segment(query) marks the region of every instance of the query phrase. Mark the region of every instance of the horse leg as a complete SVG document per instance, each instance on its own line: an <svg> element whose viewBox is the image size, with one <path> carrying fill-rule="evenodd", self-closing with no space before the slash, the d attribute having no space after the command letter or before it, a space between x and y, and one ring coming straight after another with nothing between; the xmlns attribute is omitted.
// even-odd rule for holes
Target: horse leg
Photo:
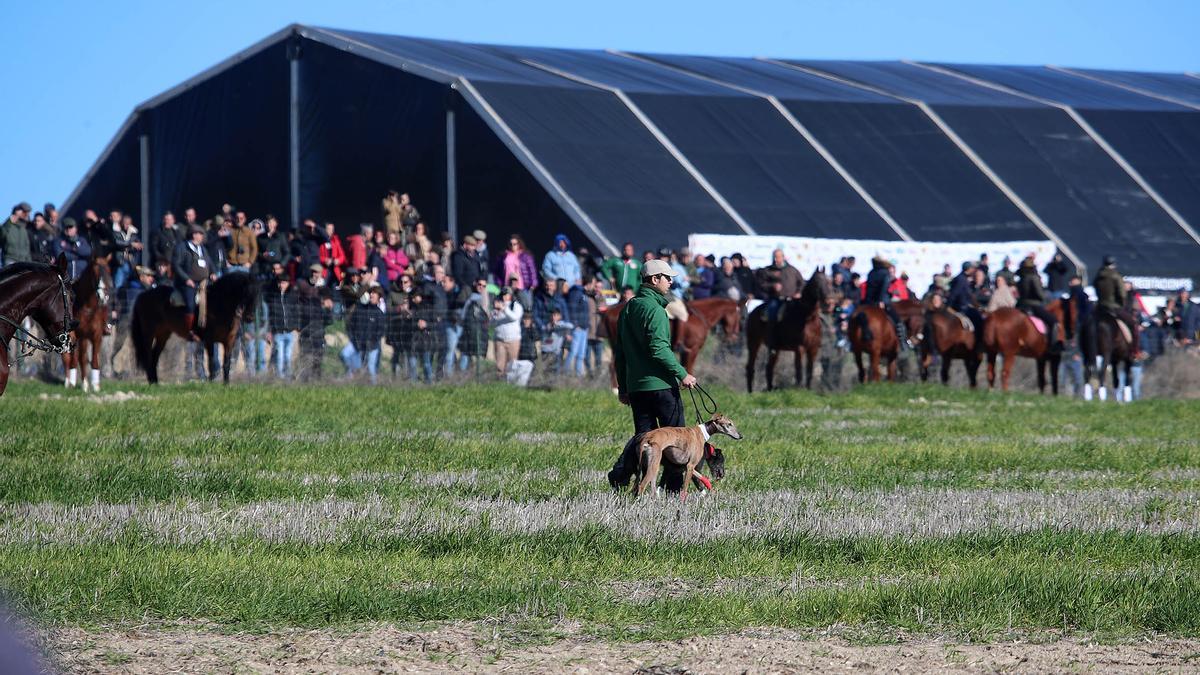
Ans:
<svg viewBox="0 0 1200 675"><path fill-rule="evenodd" d="M1037 373L1037 378L1039 394L1044 394L1044 392L1046 381L1046 372L1045 374L1046 361L1044 357L1036 359Z"/></svg>
<svg viewBox="0 0 1200 675"><path fill-rule="evenodd" d="M236 340L232 338L226 340L223 351L222 367L223 371L223 383L228 386L230 379L230 370L233 351L236 344Z"/></svg>
<svg viewBox="0 0 1200 675"><path fill-rule="evenodd" d="M995 376L996 354L989 352L987 356L987 377L989 390L993 389L995 384Z"/></svg>
<svg viewBox="0 0 1200 675"><path fill-rule="evenodd" d="M746 384L748 393L752 393L753 389L756 361L761 342L750 340L748 335L748 358L745 370Z"/></svg>
<svg viewBox="0 0 1200 675"><path fill-rule="evenodd" d="M805 386L804 373L804 365L803 360L804 352L803 348L797 348L794 353L794 372L795 384L797 388Z"/></svg>
<svg viewBox="0 0 1200 675"><path fill-rule="evenodd" d="M1052 356L1049 360L1050 370L1051 390L1053 396L1057 397L1059 392L1059 376L1060 356Z"/></svg>
<svg viewBox="0 0 1200 675"><path fill-rule="evenodd" d="M980 363L978 357L974 355L970 355L964 359L964 366L966 370L970 388L973 389L977 388L977 374Z"/></svg>
<svg viewBox="0 0 1200 675"><path fill-rule="evenodd" d="M806 388L812 390L812 382L818 355L818 350L815 348L809 348L807 355Z"/></svg>
<svg viewBox="0 0 1200 675"><path fill-rule="evenodd" d="M863 357L862 351L855 351L855 359L858 371L858 378L861 385L866 382L866 372L864 368Z"/></svg>
<svg viewBox="0 0 1200 675"><path fill-rule="evenodd" d="M99 393L100 389L102 337L97 337L93 339L91 346L91 372L90 374L91 386L93 393Z"/></svg>
<svg viewBox="0 0 1200 675"><path fill-rule="evenodd" d="M779 356L779 351L776 349L770 349L768 353L768 359L766 367L766 387L768 391L774 390L774 383L773 378L774 372Z"/></svg>
<svg viewBox="0 0 1200 675"><path fill-rule="evenodd" d="M1008 392L1011 373L1015 359L1015 352L1013 353L1007 353L1003 354L1003 363L1001 376L1002 386L1002 391Z"/></svg>
<svg viewBox="0 0 1200 675"><path fill-rule="evenodd" d="M80 348L77 343L74 348L63 355L64 366L65 370L64 383L67 388L72 388L76 386L78 379L78 351Z"/></svg>
<svg viewBox="0 0 1200 675"><path fill-rule="evenodd" d="M881 378L879 370L881 358L879 350L872 348L869 359L870 367L870 372L869 376L871 382L880 382Z"/></svg>
<svg viewBox="0 0 1200 675"><path fill-rule="evenodd" d="M897 367L899 358L899 354L898 350L896 355L887 358L887 377L889 382L897 382Z"/></svg>
<svg viewBox="0 0 1200 675"><path fill-rule="evenodd" d="M158 374L157 369L160 358L169 337L169 332L161 332L153 336L146 373L147 373L148 383L153 385L158 383Z"/></svg>
<svg viewBox="0 0 1200 675"><path fill-rule="evenodd" d="M217 372L213 364L216 357L216 343L211 341L207 341L203 344L204 356L203 360L209 381L215 381Z"/></svg>
<svg viewBox="0 0 1200 675"><path fill-rule="evenodd" d="M940 376L941 382L944 386L948 386L950 375L950 369L953 361L945 355L942 355L940 367Z"/></svg>

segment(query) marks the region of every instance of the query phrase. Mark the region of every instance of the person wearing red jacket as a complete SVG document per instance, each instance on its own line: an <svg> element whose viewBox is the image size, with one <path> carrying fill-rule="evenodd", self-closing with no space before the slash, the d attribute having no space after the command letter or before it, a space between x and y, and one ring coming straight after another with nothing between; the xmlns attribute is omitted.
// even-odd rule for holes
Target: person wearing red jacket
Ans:
<svg viewBox="0 0 1200 675"><path fill-rule="evenodd" d="M371 223L362 223L360 227L360 234L351 235L347 238L346 247L349 258L349 267L353 267L361 270L367 268L370 250L373 245L374 227Z"/></svg>
<svg viewBox="0 0 1200 675"><path fill-rule="evenodd" d="M336 233L334 223L329 222L324 225L327 239L319 248L319 262L325 268L324 277L327 283L333 282L334 278L339 285L343 278L343 269L346 264L346 255L339 237Z"/></svg>

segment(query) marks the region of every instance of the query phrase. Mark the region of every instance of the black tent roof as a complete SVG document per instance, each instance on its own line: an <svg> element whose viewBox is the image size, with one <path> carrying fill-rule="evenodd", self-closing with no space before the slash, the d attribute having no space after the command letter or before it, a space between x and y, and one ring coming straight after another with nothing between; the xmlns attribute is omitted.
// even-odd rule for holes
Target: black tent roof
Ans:
<svg viewBox="0 0 1200 675"><path fill-rule="evenodd" d="M726 58L473 44L296 25L280 32L138 107L65 204L65 212L114 206L152 215L194 204L207 212L232 198L244 208L332 220L343 226L378 220L378 198L388 186L412 191L433 229L522 233L537 250L561 230L609 254L627 240L642 248L681 244L691 232L943 241L1053 240L1076 263L1093 268L1103 254L1116 253L1130 274L1196 277L1200 268L1200 79L1188 74L1118 72L1047 67Z"/></svg>

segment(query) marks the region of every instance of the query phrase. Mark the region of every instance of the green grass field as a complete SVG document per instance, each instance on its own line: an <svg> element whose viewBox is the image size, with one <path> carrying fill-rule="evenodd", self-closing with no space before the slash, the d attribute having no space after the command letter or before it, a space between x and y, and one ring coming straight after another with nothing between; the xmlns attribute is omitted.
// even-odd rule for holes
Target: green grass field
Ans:
<svg viewBox="0 0 1200 675"><path fill-rule="evenodd" d="M500 385L421 388L221 386L118 386L140 397L99 403L46 385L17 383L0 400L0 428L5 430L0 472L0 579L16 605L47 625L182 624L197 621L234 630L500 620L534 639L552 639L564 619L581 625L583 633L618 641L719 634L751 627L812 628L843 625L864 635L929 634L984 641L1023 631L1062 631L1110 639L1156 634L1200 636L1200 403L1164 400L1117 406L916 386L879 386L830 397L792 391L748 395L721 389L713 392L747 439L720 443L729 456L728 475L715 491L681 507L674 499L610 496L603 476L629 434L629 412L604 390L524 391Z"/></svg>

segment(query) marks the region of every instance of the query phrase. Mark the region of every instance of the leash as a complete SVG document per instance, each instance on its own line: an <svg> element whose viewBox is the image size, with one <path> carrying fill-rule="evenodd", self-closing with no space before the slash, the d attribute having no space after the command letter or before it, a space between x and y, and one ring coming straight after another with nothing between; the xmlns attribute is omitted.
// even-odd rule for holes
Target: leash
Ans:
<svg viewBox="0 0 1200 675"><path fill-rule="evenodd" d="M699 390L701 394L700 402L703 406L705 413L710 417L718 412L718 407L714 398L697 382L696 386L688 390L690 395L698 424L702 424L706 421L701 417L700 407L697 403L695 391Z"/></svg>

